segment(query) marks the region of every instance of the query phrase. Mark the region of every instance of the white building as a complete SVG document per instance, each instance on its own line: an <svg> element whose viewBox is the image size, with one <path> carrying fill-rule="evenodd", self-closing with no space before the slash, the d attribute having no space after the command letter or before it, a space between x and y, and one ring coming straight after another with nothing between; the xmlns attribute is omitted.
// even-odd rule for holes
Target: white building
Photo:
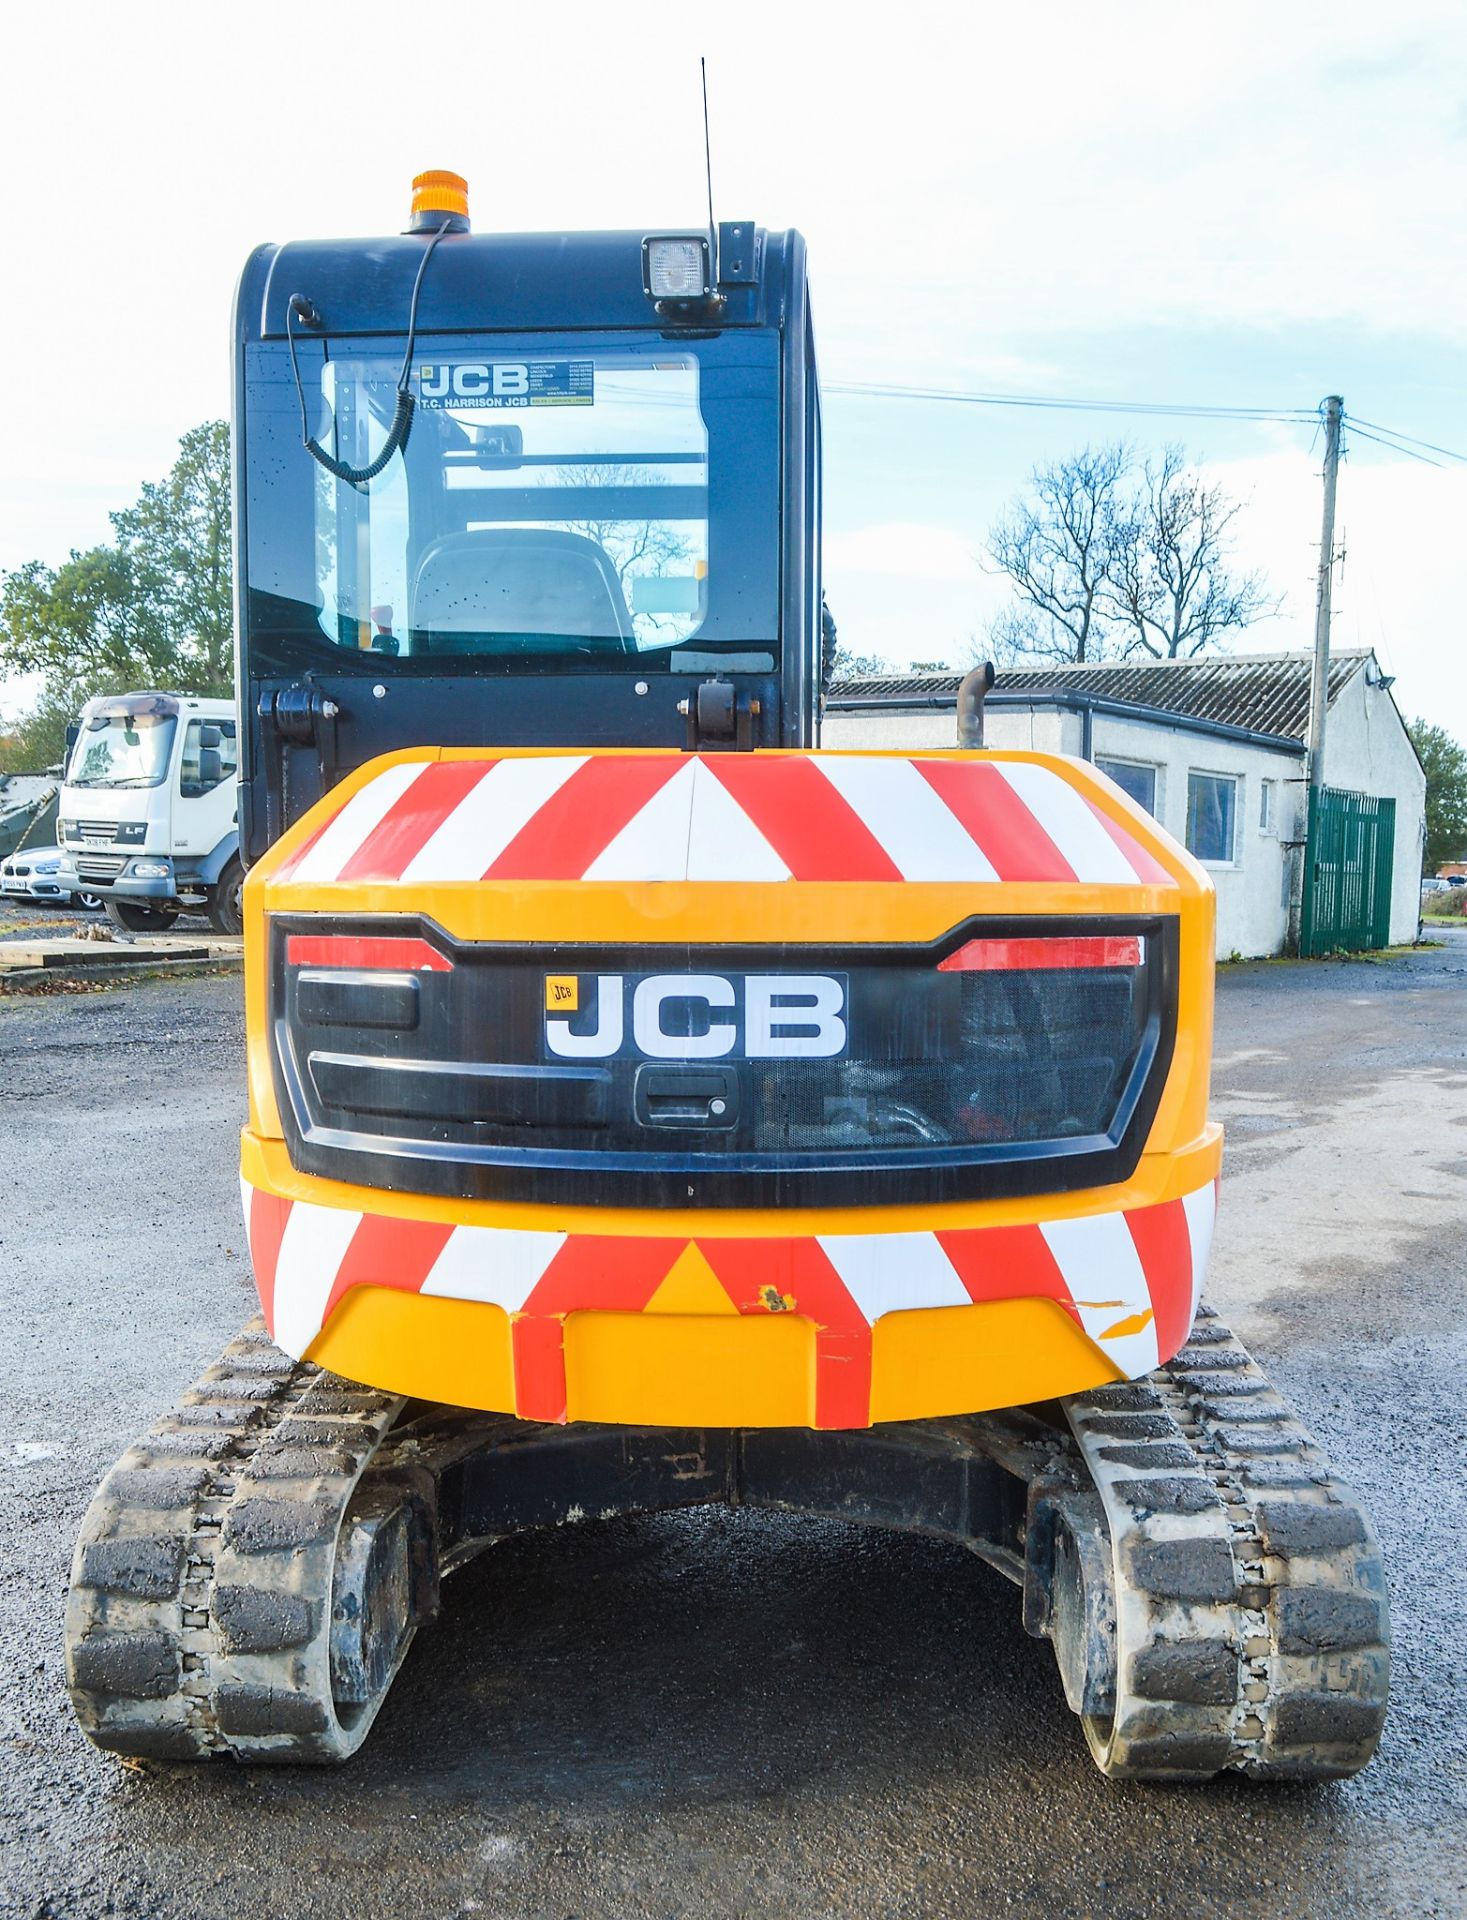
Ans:
<svg viewBox="0 0 1467 1920"><path fill-rule="evenodd" d="M1163 824L1210 872L1217 890L1218 956L1276 954L1289 945L1307 815L1306 740L1312 655L1300 653L1004 672L986 702L986 745L1060 752L1092 760ZM1376 657L1369 649L1336 652L1331 661L1324 778L1329 787L1395 802L1388 933L1392 942L1412 940L1417 932L1424 837L1425 776ZM821 739L827 747L920 748L954 745L957 673L839 682L831 690Z"/></svg>

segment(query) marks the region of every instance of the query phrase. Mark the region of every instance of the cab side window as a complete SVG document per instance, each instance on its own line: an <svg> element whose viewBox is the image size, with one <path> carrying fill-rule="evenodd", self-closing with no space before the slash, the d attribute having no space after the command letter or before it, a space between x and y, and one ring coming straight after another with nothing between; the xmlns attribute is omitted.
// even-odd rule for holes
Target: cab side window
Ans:
<svg viewBox="0 0 1467 1920"><path fill-rule="evenodd" d="M236 722L231 718L211 722L193 719L187 725L180 766L180 794L186 798L202 797L237 774L238 758Z"/></svg>

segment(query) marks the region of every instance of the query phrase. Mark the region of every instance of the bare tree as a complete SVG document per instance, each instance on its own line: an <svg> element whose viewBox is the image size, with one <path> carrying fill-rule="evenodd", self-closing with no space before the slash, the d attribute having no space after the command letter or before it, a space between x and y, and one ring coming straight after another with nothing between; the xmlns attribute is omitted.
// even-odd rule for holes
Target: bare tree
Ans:
<svg viewBox="0 0 1467 1920"><path fill-rule="evenodd" d="M1125 650L1116 628L1117 541L1128 520L1125 486L1134 465L1129 447L1117 441L1035 469L1030 476L1031 494L1015 499L991 532L987 547L998 569L1011 579L1020 603L999 617L989 637L997 651L1010 657L1078 664Z"/></svg>
<svg viewBox="0 0 1467 1920"><path fill-rule="evenodd" d="M1125 443L1111 443L1038 468L1031 475L1031 493L1014 501L990 534L989 552L1016 589L1016 598L992 619L981 651L1002 667L1081 663L1146 655L1168 659L1191 657L1276 613L1280 604L1261 574L1231 571L1232 529L1240 507L1219 484L1208 484L1180 446L1173 444L1139 468Z"/></svg>
<svg viewBox="0 0 1467 1920"><path fill-rule="evenodd" d="M607 517L594 512L595 503L588 499L585 515L564 518L559 524L600 546L618 575L629 607L632 601L632 584L638 577L656 577L687 571L692 561L692 545L670 520ZM656 487L659 483L656 472L631 464L567 463L558 467L542 484L603 494L625 489ZM632 612L633 625L638 639L646 643L658 637L676 641L686 632L687 621L679 617Z"/></svg>
<svg viewBox="0 0 1467 1920"><path fill-rule="evenodd" d="M1275 615L1281 603L1259 573L1233 574L1228 566L1233 544L1229 533L1240 507L1219 484L1208 484L1178 444L1168 444L1157 461L1146 461L1125 523L1117 528L1111 575L1105 590L1109 612L1129 630L1126 651L1170 659L1194 657L1227 636Z"/></svg>
<svg viewBox="0 0 1467 1920"><path fill-rule="evenodd" d="M670 522L655 519L637 520L608 517L566 518L561 524L602 546L624 585L639 574L664 574L689 557L689 543ZM569 463L556 469L552 480L545 482L559 488L580 488L596 492L656 486L657 475L634 465Z"/></svg>
<svg viewBox="0 0 1467 1920"><path fill-rule="evenodd" d="M991 662L998 671L1032 668L1037 665L1065 664L1072 656L1058 653L1050 645L1053 635L1033 607L1014 604L1005 607L991 617L982 633L969 633L963 648L966 664L970 666Z"/></svg>

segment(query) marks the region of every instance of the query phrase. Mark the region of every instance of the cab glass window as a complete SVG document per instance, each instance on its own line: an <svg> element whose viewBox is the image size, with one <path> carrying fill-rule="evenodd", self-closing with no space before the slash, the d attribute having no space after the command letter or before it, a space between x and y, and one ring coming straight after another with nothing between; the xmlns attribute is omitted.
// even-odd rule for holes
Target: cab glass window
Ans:
<svg viewBox="0 0 1467 1920"><path fill-rule="evenodd" d="M287 635L374 672L494 671L686 671L710 649L760 653L774 671L779 619L779 368L777 335L760 331L696 342L553 335L527 346L504 336L459 336L422 347L410 372L414 411L406 442L368 482L339 479L303 450L292 368L270 345L253 350L247 424L249 577L252 645L266 628L276 658ZM330 456L356 471L371 467L387 444L396 408L401 349L393 343L296 342L308 429Z"/></svg>
<svg viewBox="0 0 1467 1920"><path fill-rule="evenodd" d="M179 791L183 798L198 798L212 791L225 781L234 777L238 769L238 752L235 721L231 718L212 721L193 719L187 723L180 762Z"/></svg>
<svg viewBox="0 0 1467 1920"><path fill-rule="evenodd" d="M698 360L670 349L657 359L612 353L524 361L460 357L422 362L414 368L415 418L408 446L366 490L316 470L316 518L320 621L328 639L400 655L632 651L672 646L699 631L708 570L707 435L698 406ZM382 451L396 404L396 368L386 361L345 359L327 364L322 383L341 459L364 468ZM439 507L415 539L413 493Z"/></svg>

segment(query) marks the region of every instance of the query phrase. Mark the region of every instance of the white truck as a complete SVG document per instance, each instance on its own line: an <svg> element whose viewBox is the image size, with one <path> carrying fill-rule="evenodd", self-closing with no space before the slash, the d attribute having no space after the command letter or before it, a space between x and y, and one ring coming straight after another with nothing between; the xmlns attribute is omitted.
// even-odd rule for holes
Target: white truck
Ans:
<svg viewBox="0 0 1467 1920"><path fill-rule="evenodd" d="M183 911L203 911L217 932L241 931L240 896L244 873L240 857L237 810L238 736L235 705L230 701L173 693L149 691L94 698L83 709L61 789L57 837L63 851L62 882L99 894L112 923L135 933L169 928Z"/></svg>

